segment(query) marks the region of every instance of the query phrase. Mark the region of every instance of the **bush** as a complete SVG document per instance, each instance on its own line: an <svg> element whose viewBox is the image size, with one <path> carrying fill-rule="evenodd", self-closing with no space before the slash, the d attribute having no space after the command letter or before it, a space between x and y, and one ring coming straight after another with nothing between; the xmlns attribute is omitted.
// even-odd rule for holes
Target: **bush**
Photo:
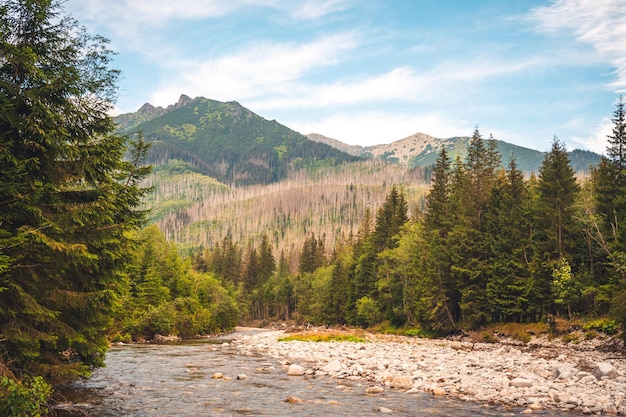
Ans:
<svg viewBox="0 0 626 417"><path fill-rule="evenodd" d="M587 323L583 327L583 329L588 331L591 330L595 330L604 333L608 335L614 335L618 333L619 329L619 324L614 320L606 318L598 319Z"/></svg>
<svg viewBox="0 0 626 417"><path fill-rule="evenodd" d="M47 410L46 405L51 394L51 386L40 376L26 379L21 381L5 376L0 377L0 415L4 417L39 417L43 415L47 415Z"/></svg>
<svg viewBox="0 0 626 417"><path fill-rule="evenodd" d="M359 323L367 327L379 322L380 320L380 313L377 307L376 303L372 298L368 296L364 296L358 300L356 304L357 312L357 318Z"/></svg>

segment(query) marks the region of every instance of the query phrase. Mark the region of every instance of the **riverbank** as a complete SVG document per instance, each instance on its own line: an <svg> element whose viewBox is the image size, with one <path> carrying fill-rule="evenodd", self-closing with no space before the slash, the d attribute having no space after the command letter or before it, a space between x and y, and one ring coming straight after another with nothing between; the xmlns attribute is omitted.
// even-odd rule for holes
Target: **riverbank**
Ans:
<svg viewBox="0 0 626 417"><path fill-rule="evenodd" d="M386 390L401 390L409 394L422 392L474 402L524 408L524 413L532 414L535 410L548 409L571 410L577 414L626 415L626 361L623 350L617 351L605 348L611 341L601 338L581 341L577 344L566 343L561 340L538 337L525 344L509 340L492 343L477 343L462 339L430 339L363 333L366 343L342 342L312 342L300 341L278 342L279 338L287 336L284 330L268 330L240 335L232 342L238 352L248 355L263 355L281 360L286 372L296 378L310 375L336 377L339 390L343 379L359 382L364 395L375 395ZM325 332L325 329L312 329L316 332Z"/></svg>

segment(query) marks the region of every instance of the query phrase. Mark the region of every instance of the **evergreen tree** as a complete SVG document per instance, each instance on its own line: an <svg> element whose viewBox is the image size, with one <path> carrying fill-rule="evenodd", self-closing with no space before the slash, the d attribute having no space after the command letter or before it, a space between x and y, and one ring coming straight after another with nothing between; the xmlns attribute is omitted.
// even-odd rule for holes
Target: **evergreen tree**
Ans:
<svg viewBox="0 0 626 417"><path fill-rule="evenodd" d="M568 155L564 145L555 138L551 150L545 157L540 170L537 184L538 198L535 209L534 255L530 301L535 313L539 315L543 314L552 304L551 284L553 271L557 266L561 259L572 259L574 253L576 228L574 205L575 199L579 189L574 172L569 163Z"/></svg>
<svg viewBox="0 0 626 417"><path fill-rule="evenodd" d="M611 135L608 136L607 157L615 166L618 173L622 176L626 168L626 117L625 104L621 95L615 109L612 120L613 124ZM619 179L623 180L626 178L621 178Z"/></svg>
<svg viewBox="0 0 626 417"><path fill-rule="evenodd" d="M626 116L623 99L621 95L612 118L613 123L612 134L608 136L607 156L602 158L601 163L593 172L592 180L598 213L604 218L602 231L607 240L614 244L616 250L626 251L626 233L621 232L626 225L626 199L623 192L626 188Z"/></svg>
<svg viewBox="0 0 626 417"><path fill-rule="evenodd" d="M375 225L372 238L373 238L374 249L378 252L395 246L394 237L399 233L400 229L408 220L408 207L403 193L394 185L385 200L385 201L377 213Z"/></svg>
<svg viewBox="0 0 626 417"><path fill-rule="evenodd" d="M259 278L261 282L265 282L276 270L276 265L269 239L266 233L263 233L261 243L259 251Z"/></svg>
<svg viewBox="0 0 626 417"><path fill-rule="evenodd" d="M452 255L452 265L451 269L459 290L462 295L460 305L464 320L473 325L478 325L485 321L489 305L486 292L488 270L489 266L485 227L489 201L497 172L500 167L500 156L495 147L495 142L492 138L486 147L477 127L470 142L464 171L460 171L458 166L455 178L458 182L454 186L454 196L458 203L456 221L448 237Z"/></svg>
<svg viewBox="0 0 626 417"><path fill-rule="evenodd" d="M252 290L259 285L259 257L256 249L251 243L247 252L246 258L247 260L243 279L244 289L247 292L253 291Z"/></svg>
<svg viewBox="0 0 626 417"><path fill-rule="evenodd" d="M318 268L324 265L325 251L323 241L316 238L314 233L312 233L306 237L302 247L299 270L300 273L309 273L314 272Z"/></svg>
<svg viewBox="0 0 626 417"><path fill-rule="evenodd" d="M138 186L149 170L142 167L147 147L142 141L133 142L126 160L127 138L114 134L115 125L107 113L112 107L118 73L108 68L111 55L103 38L90 36L75 20L62 15L59 2L42 0L6 0L0 8L0 209L0 338L6 361L17 370L58 378L86 372L88 367L102 365L107 344L105 333L111 318L111 312L133 244L126 232L136 228L144 221L144 213L136 210L146 193Z"/></svg>
<svg viewBox="0 0 626 417"><path fill-rule="evenodd" d="M531 226L530 225L529 200L527 186L522 173L518 170L514 159L512 159L507 173L500 175L492 190L489 206L490 210L486 219L487 242L489 253L489 269L486 290L490 305L493 321L520 321L524 318L528 303L527 299L529 270Z"/></svg>
<svg viewBox="0 0 626 417"><path fill-rule="evenodd" d="M459 158L457 160L454 178L450 173L451 164L445 148L442 148L433 172L433 185L426 199L426 211L424 217L424 224L421 232L427 248L427 255L424 262L424 272L420 287L422 289L416 315L423 324L436 329L451 330L456 328L456 322L459 318L458 309L460 298L456 283L452 278L450 248L446 243L454 222L452 192L452 179L457 178L464 172Z"/></svg>

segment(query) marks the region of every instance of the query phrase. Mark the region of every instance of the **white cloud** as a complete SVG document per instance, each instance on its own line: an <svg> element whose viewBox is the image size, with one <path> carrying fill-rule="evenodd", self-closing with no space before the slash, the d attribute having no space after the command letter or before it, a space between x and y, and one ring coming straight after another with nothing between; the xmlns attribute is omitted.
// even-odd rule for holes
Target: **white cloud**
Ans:
<svg viewBox="0 0 626 417"><path fill-rule="evenodd" d="M417 114L396 113L376 111L364 112L336 113L331 116L317 120L300 121L296 120L286 121L286 125L304 134L313 133L319 133L352 145L368 146L386 143L402 139L419 132L442 138L468 134L471 130L463 122L453 121L437 113Z"/></svg>
<svg viewBox="0 0 626 417"><path fill-rule="evenodd" d="M298 1L288 0L283 2L283 7L285 7L289 10L292 17L303 20L315 20L345 9L349 6L349 3L344 0L318 0Z"/></svg>
<svg viewBox="0 0 626 417"><path fill-rule="evenodd" d="M592 46L604 60L612 65L616 71L616 79L608 86L618 92L626 92L626 55L624 51L626 44L626 8L623 0L595 0L591 1L571 0L556 0L549 6L539 7L533 10L531 17L539 23L539 29L548 32L557 33L564 30L573 33L577 39Z"/></svg>
<svg viewBox="0 0 626 417"><path fill-rule="evenodd" d="M280 96L299 88L296 82L306 73L312 69L332 65L341 60L341 56L353 48L357 42L355 36L348 34L340 34L321 38L310 43L296 44L258 43L240 52L201 62L190 61L183 63L176 61L169 64L173 71L172 79L164 80L163 87L153 94L155 104L165 104L170 102L182 92L186 91L220 100L242 100L256 98L267 94Z"/></svg>
<svg viewBox="0 0 626 417"><path fill-rule="evenodd" d="M608 117L601 120L601 121L588 137L579 137L575 136L571 138L572 141L580 145L579 147L602 154L606 154L606 149L608 144L608 140L607 136L611 134L613 126L613 122Z"/></svg>

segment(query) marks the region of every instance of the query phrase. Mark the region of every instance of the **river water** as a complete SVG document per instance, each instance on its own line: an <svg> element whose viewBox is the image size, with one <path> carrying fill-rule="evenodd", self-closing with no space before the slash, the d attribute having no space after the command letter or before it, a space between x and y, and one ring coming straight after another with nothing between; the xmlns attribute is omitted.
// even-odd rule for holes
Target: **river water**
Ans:
<svg viewBox="0 0 626 417"><path fill-rule="evenodd" d="M72 405L66 405L65 410L72 409L72 415L96 417L217 416L367 416L392 411L394 416L509 416L520 415L522 409L509 409L499 406L487 406L423 394L408 394L388 389L384 393L367 395L363 383L335 379L328 377L288 377L285 370L275 359L240 355L228 342L228 337L207 339L168 344L127 345L112 347L107 354L106 368L96 370L90 378L77 383L65 395ZM574 414L543 410L532 414L538 416L570 416ZM300 403L285 402L290 397L296 397L304 401ZM223 374L224 378L212 378L217 373Z"/></svg>

